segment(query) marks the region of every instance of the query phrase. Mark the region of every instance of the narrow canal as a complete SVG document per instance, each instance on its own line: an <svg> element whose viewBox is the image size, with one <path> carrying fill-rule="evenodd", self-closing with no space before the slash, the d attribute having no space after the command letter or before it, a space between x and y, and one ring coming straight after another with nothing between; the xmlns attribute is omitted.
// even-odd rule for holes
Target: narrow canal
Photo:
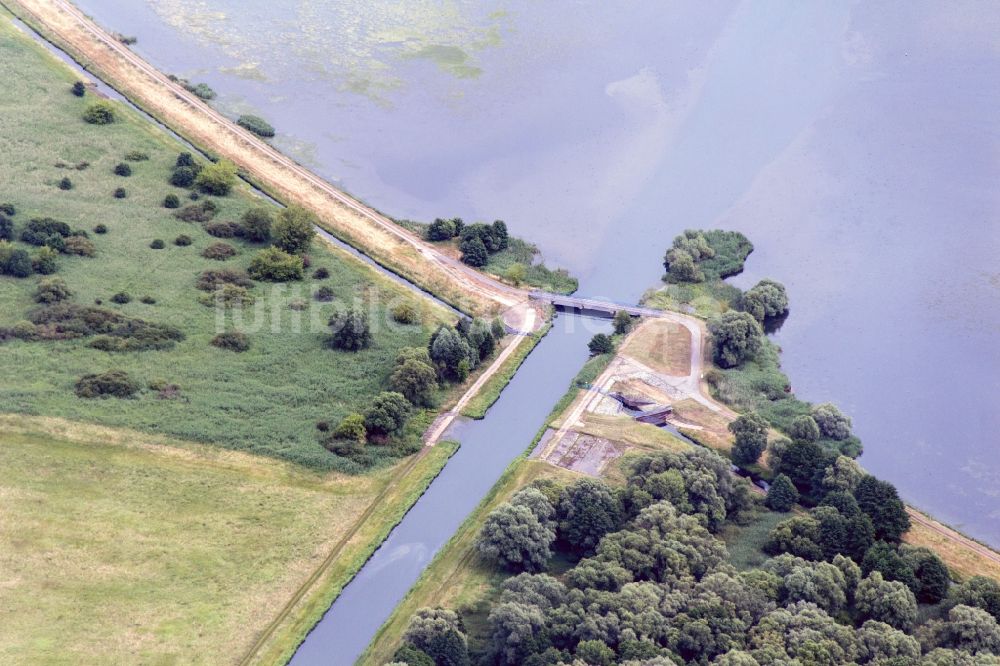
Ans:
<svg viewBox="0 0 1000 666"><path fill-rule="evenodd" d="M588 357L587 342L594 333L610 331L609 321L560 313L551 330L528 358L483 421L462 421L445 437L460 440L461 446L444 470L344 591L302 645L290 663L299 666L345 666L352 664L438 551L498 479L509 463L527 448L554 405L569 388L570 383Z"/></svg>

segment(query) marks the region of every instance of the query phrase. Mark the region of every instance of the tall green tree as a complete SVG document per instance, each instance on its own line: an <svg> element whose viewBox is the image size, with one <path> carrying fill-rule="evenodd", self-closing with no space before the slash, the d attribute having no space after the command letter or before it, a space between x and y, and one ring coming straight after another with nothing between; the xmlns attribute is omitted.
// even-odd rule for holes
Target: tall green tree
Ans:
<svg viewBox="0 0 1000 666"><path fill-rule="evenodd" d="M615 313L613 320L613 324L614 332L619 335L623 335L626 334L632 330L634 323L632 316L626 310L620 310Z"/></svg>
<svg viewBox="0 0 1000 666"><path fill-rule="evenodd" d="M903 503L899 497L896 488L890 483L868 475L861 479L854 494L860 509L870 517L878 539L894 542L898 542L902 536L910 527L910 520Z"/></svg>
<svg viewBox="0 0 1000 666"><path fill-rule="evenodd" d="M855 604L857 611L862 618L882 622L900 630L908 630L912 628L917 618L917 603L912 591L903 583L896 581L886 581L878 571L874 571L861 581L856 592Z"/></svg>
<svg viewBox="0 0 1000 666"><path fill-rule="evenodd" d="M412 404L419 406L432 406L434 391L437 386L437 373L431 365L415 359L409 359L396 366L390 377L389 384L390 390L403 394Z"/></svg>
<svg viewBox="0 0 1000 666"><path fill-rule="evenodd" d="M271 233L274 245L291 254L301 254L309 250L315 234L315 226L318 221L313 213L299 206L290 206L279 212L278 219L273 223Z"/></svg>
<svg viewBox="0 0 1000 666"><path fill-rule="evenodd" d="M735 439L732 451L733 462L739 465L749 465L755 463L767 446L767 439L768 423L756 412L752 411L741 415L729 424L728 429L733 434Z"/></svg>
<svg viewBox="0 0 1000 666"><path fill-rule="evenodd" d="M566 487L561 496L558 504L559 536L574 549L585 553L592 552L604 535L616 529L621 521L622 511L619 500L607 485L600 481L589 479L581 479Z"/></svg>
<svg viewBox="0 0 1000 666"><path fill-rule="evenodd" d="M517 571L539 571L544 570L551 555L551 547L556 535L552 528L538 519L529 507L524 505L514 505L505 501L487 516L475 546L479 553L507 568Z"/></svg>
<svg viewBox="0 0 1000 666"><path fill-rule="evenodd" d="M194 182L204 193L220 196L227 196L237 181L237 169L233 163L225 159L220 160L203 168L197 175Z"/></svg>
<svg viewBox="0 0 1000 666"><path fill-rule="evenodd" d="M349 351L356 351L366 348L371 344L372 336L368 316L359 306L342 311L338 311L330 318L328 323L331 329L331 335L329 339L329 344L331 348Z"/></svg>
<svg viewBox="0 0 1000 666"><path fill-rule="evenodd" d="M790 510L800 498L797 490L792 482L786 474L779 474L771 484L767 492L765 503L772 510L785 512Z"/></svg>
<svg viewBox="0 0 1000 666"><path fill-rule="evenodd" d="M730 311L711 321L709 327L713 343L713 357L715 362L722 367L727 368L739 366L745 361L755 356L763 344L763 331L757 321L747 313L743 312Z"/></svg>
<svg viewBox="0 0 1000 666"><path fill-rule="evenodd" d="M368 434L385 435L393 434L401 430L410 414L411 410L410 404L402 394L392 391L385 391L375 397L365 414L365 426Z"/></svg>
<svg viewBox="0 0 1000 666"><path fill-rule="evenodd" d="M486 265L489 259L488 251L486 246L480 237L476 235L472 235L462 240L460 244L461 257L461 261L470 266L477 267L482 267Z"/></svg>
<svg viewBox="0 0 1000 666"><path fill-rule="evenodd" d="M592 355L596 355L612 353L614 350L614 344L612 340L608 335L601 333L596 333L588 344L588 349Z"/></svg>
<svg viewBox="0 0 1000 666"><path fill-rule="evenodd" d="M404 641L431 657L436 666L467 666L470 662L466 635L460 618L454 611L440 608L422 608L417 611L403 637Z"/></svg>

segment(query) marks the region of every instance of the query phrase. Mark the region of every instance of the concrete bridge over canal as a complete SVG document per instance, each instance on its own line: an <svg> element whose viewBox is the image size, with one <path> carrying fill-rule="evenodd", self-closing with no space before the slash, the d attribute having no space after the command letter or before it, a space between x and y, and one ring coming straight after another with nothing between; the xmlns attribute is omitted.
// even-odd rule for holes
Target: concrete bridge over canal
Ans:
<svg viewBox="0 0 1000 666"><path fill-rule="evenodd" d="M600 300L569 295L557 294L536 290L530 292L529 296L532 300L544 302L558 308L584 312L591 312L612 317L619 311L625 311L636 317L658 317L664 314L661 310Z"/></svg>

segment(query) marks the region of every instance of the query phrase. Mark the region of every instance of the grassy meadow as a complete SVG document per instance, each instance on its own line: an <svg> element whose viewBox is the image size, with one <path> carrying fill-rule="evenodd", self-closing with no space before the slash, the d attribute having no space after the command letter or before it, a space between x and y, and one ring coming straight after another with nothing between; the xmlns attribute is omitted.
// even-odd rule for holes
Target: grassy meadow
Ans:
<svg viewBox="0 0 1000 666"><path fill-rule="evenodd" d="M151 663L234 664L283 604L354 525L354 517L383 494L400 465L362 476L316 471L262 457L137 433L47 418L0 415L0 463L4 470L0 494L4 520L0 565L0 662L6 664ZM444 446L431 450L414 472L423 488L453 449ZM342 561L363 562L369 551L366 539L352 540ZM405 508L390 501L379 503L398 513Z"/></svg>
<svg viewBox="0 0 1000 666"><path fill-rule="evenodd" d="M258 246L235 239L214 239L198 224L177 219L161 205L166 194L177 194L185 206L189 191L171 186L167 180L182 145L123 105L116 103L119 121L105 126L89 125L81 119L85 106L96 99L92 91L80 99L69 92L77 76L0 16L0 77L6 88L0 99L0 203L11 202L18 210L12 218L18 233L31 218L51 217L88 232L97 249L94 258L60 255L57 275L67 282L78 305L95 304L127 316L179 327L186 337L169 350L109 353L87 347L87 338L64 341L5 341L0 366L0 412L49 415L158 433L277 457L318 468L357 472L367 465L328 453L319 443L314 424L321 420L334 423L350 412L363 411L373 395L383 390L399 348L424 345L445 313L355 260L314 240L306 280L280 285L257 283L251 290L257 301L243 319L252 347L240 355L208 344L219 331L235 327L232 317L218 318L215 308L201 305L195 279L203 269L245 269ZM168 399L148 388L133 400L89 400L76 397L72 386L81 375L122 368L144 386L158 381L178 385L180 394ZM335 308L361 302L371 314L374 344L360 352L333 351L325 347L326 322ZM0 326L9 327L27 317L40 276L26 278L0 277ZM236 221L249 206L268 205L242 185L227 197L208 197L219 206L213 221ZM422 311L422 323L406 326L391 322L390 306L409 299ZM205 247L220 240L235 246L239 254L225 262L200 256ZM149 160L131 162L131 177L115 176L114 168L130 150L147 153ZM413 449L404 445L395 449L372 447L367 464ZM334 302L320 303L311 296L321 284L334 289ZM113 304L110 297L123 290L133 298L127 305ZM407 438L415 444L423 418L416 418ZM330 277L319 281L310 277L316 268L327 268ZM180 247L172 241L182 233L192 238L192 245ZM305 301L304 311L289 308L295 298ZM57 187L64 176L72 180L72 190ZM164 249L149 248L155 238L164 240ZM92 233L96 224L107 226L106 235ZM118 187L126 188L125 199L112 196Z"/></svg>

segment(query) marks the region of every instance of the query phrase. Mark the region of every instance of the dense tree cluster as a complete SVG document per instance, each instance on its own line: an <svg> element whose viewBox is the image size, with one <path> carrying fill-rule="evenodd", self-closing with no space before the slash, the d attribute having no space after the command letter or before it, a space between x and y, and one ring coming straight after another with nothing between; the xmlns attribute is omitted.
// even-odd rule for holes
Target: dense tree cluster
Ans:
<svg viewBox="0 0 1000 666"><path fill-rule="evenodd" d="M702 282L705 278L704 273L698 267L698 262L715 257L715 251L709 244L702 232L688 229L674 239L672 246L665 254L664 265L668 276L676 282Z"/></svg>
<svg viewBox="0 0 1000 666"><path fill-rule="evenodd" d="M739 273L748 254L752 251L753 247L747 238L738 232L717 230L701 231L688 229L676 237L664 256L665 280L675 283L698 283L708 280L722 278Z"/></svg>
<svg viewBox="0 0 1000 666"><path fill-rule="evenodd" d="M775 527L767 547L776 554L757 568L740 571L729 564L727 550L716 534L753 504L744 481L731 477L726 462L709 451L693 450L685 453L646 455L628 465L624 488L587 478L562 487L552 482L535 482L499 504L488 516L476 545L480 555L512 573L490 602L486 628L471 635L460 613L430 608L419 612L394 659L407 664L590 665L668 666L675 664L758 665L921 665L1000 664L1000 584L977 576L949 591L948 570L930 550L875 540L873 497L891 504L894 493L860 475L853 461L831 460L816 476L823 502L807 514L792 517ZM546 573L556 552L576 563L556 576ZM938 603L928 613L918 611L918 603ZM783 477L790 492L797 492L789 477Z"/></svg>
<svg viewBox="0 0 1000 666"><path fill-rule="evenodd" d="M491 225L479 223L465 226L459 235L460 239L459 248L461 252L461 260L470 266L479 267L485 266L489 260L489 256L506 248L510 242L505 222L497 220Z"/></svg>
<svg viewBox="0 0 1000 666"><path fill-rule="evenodd" d="M442 380L463 381L473 369L492 354L505 332L502 326L498 327L485 320L479 318L471 320L461 319L456 326L441 325L430 338L428 345L428 355Z"/></svg>
<svg viewBox="0 0 1000 666"><path fill-rule="evenodd" d="M426 237L432 241L443 241L458 238L462 261L470 266L481 267L488 263L490 255L507 248L509 244L509 234L506 224L501 220L497 220L490 224L479 223L466 225L461 218L445 219L438 218L427 227Z"/></svg>

